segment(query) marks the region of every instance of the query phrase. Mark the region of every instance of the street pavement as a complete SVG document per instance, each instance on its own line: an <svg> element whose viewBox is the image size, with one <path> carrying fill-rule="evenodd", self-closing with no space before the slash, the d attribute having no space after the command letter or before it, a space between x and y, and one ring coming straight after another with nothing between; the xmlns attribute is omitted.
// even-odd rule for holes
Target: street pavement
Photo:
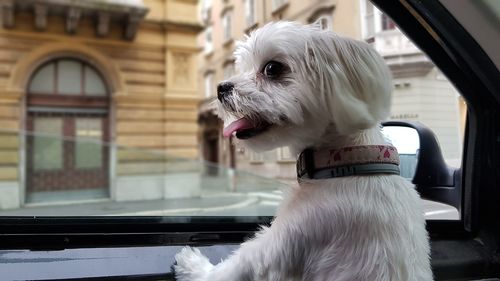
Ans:
<svg viewBox="0 0 500 281"><path fill-rule="evenodd" d="M179 198L171 199L118 202L110 200L102 200L82 202L66 202L66 204L37 206L29 206L18 209L0 211L0 216L27 216L31 217L52 216L273 216L282 198L281 191L277 190L263 190L255 192L206 192L199 197L191 198ZM424 200L424 211L427 219L459 219L458 211L454 208L440 203Z"/></svg>
<svg viewBox="0 0 500 281"><path fill-rule="evenodd" d="M31 217L52 216L273 216L281 198L280 192L275 190L264 192L251 192L247 193L227 192L202 194L202 196L193 198L177 198L158 200L151 200L120 202L109 200L97 200L82 202L62 202L61 204L41 205L30 205L17 209L0 211L0 216L27 216Z"/></svg>

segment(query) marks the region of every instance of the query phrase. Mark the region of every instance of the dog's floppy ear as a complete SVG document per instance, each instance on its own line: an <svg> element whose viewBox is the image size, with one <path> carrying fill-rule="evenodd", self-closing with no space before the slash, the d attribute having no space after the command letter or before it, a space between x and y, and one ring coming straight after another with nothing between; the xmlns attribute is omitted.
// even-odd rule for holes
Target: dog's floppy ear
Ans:
<svg viewBox="0 0 500 281"><path fill-rule="evenodd" d="M318 31L308 46L306 63L309 69L315 72L319 80L317 84L325 108L334 123L338 133L346 135L361 130L370 128L387 118L390 112L391 93L392 89L391 74L382 57L366 43L338 36L332 32Z"/></svg>

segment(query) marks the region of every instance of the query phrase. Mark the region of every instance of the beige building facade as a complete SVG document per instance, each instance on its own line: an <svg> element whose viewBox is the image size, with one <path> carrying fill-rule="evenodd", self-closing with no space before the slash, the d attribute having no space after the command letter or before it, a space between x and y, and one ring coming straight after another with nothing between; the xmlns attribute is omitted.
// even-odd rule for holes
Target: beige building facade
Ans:
<svg viewBox="0 0 500 281"><path fill-rule="evenodd" d="M45 203L52 200L74 200L104 198L118 201L161 198L166 195L163 180L138 180L147 175L164 173L166 158L163 154L192 158L198 157L197 133L197 107L200 100L197 75L199 48L196 39L201 27L198 19L197 0L100 0L78 1L50 0L31 1L19 0L1 0L0 5L1 10L0 43L0 195L0 209L17 208L28 204ZM156 150L157 154L145 153L144 150Z"/></svg>

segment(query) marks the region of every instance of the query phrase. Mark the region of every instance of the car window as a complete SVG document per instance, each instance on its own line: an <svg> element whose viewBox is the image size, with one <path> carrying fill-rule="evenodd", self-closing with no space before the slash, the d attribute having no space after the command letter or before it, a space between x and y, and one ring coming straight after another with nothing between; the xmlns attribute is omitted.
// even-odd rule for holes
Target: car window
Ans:
<svg viewBox="0 0 500 281"><path fill-rule="evenodd" d="M215 112L214 103L217 83L235 74L233 51L237 41L255 29L275 20L292 20L304 23L317 23L324 29L370 43L385 59L394 76L391 120L419 121L430 127L438 137L446 163L457 168L461 166L467 106L459 94L435 65L397 27L392 20L367 1L332 1L328 6L311 1L249 1L206 1L182 3L173 2L169 10L157 1L118 1L109 8L121 16L138 20L117 21L94 8L72 1L76 12L67 17L56 3L41 12L31 4L13 1L13 11L6 9L0 34L0 179L0 216L226 216L254 218L273 216L287 188L296 186L296 155L286 147L263 153L255 153L238 145L236 139L222 137L222 124ZM424 201L427 219L459 219L458 210L439 202ZM415 148L401 151L402 170L410 181L416 152ZM120 9L130 4L136 9Z"/></svg>

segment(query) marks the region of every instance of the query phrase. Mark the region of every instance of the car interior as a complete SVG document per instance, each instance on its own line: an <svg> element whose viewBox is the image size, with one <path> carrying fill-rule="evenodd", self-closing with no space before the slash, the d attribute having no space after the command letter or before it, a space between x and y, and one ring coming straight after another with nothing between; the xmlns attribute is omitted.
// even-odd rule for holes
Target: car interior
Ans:
<svg viewBox="0 0 500 281"><path fill-rule="evenodd" d="M413 130L418 138L418 153L408 156L408 176L424 199L446 204L458 210L458 220L440 219L426 220L431 242L431 262L435 280L500 280L500 162L500 58L498 54L500 13L497 1L437 0L422 1L416 0L372 0L373 4L390 17L404 34L410 38L442 71L463 97L467 105L467 112L461 164L458 168L449 166L443 159L442 147L433 131L422 123L407 121L388 121L382 124L384 128ZM21 262L0 264L0 279L53 280L176 280L172 271L175 255L185 245L197 247L215 263L226 257L244 241L250 237L263 225L271 224L273 217L265 214L256 217L234 216L176 216L151 214L138 217L128 216L0 216L0 255ZM402 143L409 143L408 139L401 139ZM403 133L400 137L409 137Z"/></svg>

